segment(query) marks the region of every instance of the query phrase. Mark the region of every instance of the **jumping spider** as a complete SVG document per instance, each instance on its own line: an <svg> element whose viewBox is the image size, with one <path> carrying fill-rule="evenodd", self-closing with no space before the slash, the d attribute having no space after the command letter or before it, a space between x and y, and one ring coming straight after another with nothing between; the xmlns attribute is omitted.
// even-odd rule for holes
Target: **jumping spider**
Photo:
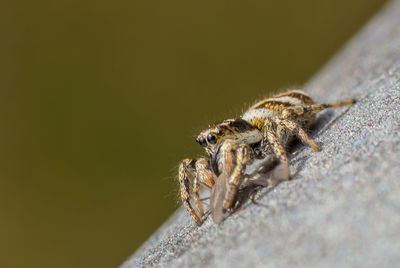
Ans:
<svg viewBox="0 0 400 268"><path fill-rule="evenodd" d="M200 185L204 185L212 191L211 200L215 194L220 196L214 197L216 204L210 204L210 210L222 210L215 221L219 222L223 220L225 212L233 209L236 201L238 191L246 176L246 168L256 159L276 159L289 170L289 163L286 151L289 142L295 135L302 141L310 146L316 151L320 150L318 146L309 136L305 130L315 119L315 114L325 109L355 104L354 99L349 99L338 102L322 104L316 104L305 92L298 90L292 90L261 101L249 108L240 118L227 120L201 131L196 140L206 151L208 158L190 159L184 159L179 166L180 197L186 209L197 224L201 224L205 214L199 194ZM197 213L190 202L192 193Z"/></svg>

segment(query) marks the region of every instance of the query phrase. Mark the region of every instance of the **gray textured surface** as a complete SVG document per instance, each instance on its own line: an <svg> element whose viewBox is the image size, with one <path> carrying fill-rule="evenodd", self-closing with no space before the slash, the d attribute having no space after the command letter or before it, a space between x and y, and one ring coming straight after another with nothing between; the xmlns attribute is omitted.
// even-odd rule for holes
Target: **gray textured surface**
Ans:
<svg viewBox="0 0 400 268"><path fill-rule="evenodd" d="M315 152L304 146L299 146L291 156L292 172L298 172L294 180L282 183L273 190L263 188L257 196L262 206L246 203L243 209L235 213L218 227L209 219L200 227L195 226L187 214L179 209L122 267L148 267L152 265L164 267L282 267L292 266L313 267L400 267L400 49L400 0L389 4L304 87L318 101L332 101L354 96L360 100L350 109L344 107L324 114L320 129L315 131L314 138L323 148L322 152Z"/></svg>

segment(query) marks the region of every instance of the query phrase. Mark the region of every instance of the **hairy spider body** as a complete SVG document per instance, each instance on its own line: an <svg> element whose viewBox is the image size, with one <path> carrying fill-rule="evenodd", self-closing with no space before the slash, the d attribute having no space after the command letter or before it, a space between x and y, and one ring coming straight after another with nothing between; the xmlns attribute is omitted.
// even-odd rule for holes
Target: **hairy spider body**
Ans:
<svg viewBox="0 0 400 268"><path fill-rule="evenodd" d="M314 120L317 113L327 108L333 108L353 104L354 100L350 99L339 102L323 104L316 104L305 92L298 90L292 90L261 101L252 106L239 119L229 119L201 131L196 140L206 151L208 158L192 159L183 160L179 168L180 196L184 206L197 224L201 224L204 211L199 195L200 185L204 185L211 190L221 173L227 182L226 188L223 192L222 209L224 211L234 208L237 192L245 177L246 169L254 159L271 158L277 158L282 164L289 165L286 150L290 139L295 136L305 143L311 146L314 150L319 151L318 145L310 138L305 130ZM192 193L198 214L190 202ZM194 177L192 185L190 178Z"/></svg>

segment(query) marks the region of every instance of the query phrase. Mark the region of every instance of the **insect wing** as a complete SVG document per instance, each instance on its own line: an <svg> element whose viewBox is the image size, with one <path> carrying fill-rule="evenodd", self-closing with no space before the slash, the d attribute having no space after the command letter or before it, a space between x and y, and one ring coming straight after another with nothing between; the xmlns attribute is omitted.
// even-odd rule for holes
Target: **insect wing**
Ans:
<svg viewBox="0 0 400 268"><path fill-rule="evenodd" d="M224 173L222 173L217 179L212 189L210 199L210 208L211 216L214 222L218 224L222 222L228 215L228 212L223 210L223 204L228 187L228 183L229 177Z"/></svg>

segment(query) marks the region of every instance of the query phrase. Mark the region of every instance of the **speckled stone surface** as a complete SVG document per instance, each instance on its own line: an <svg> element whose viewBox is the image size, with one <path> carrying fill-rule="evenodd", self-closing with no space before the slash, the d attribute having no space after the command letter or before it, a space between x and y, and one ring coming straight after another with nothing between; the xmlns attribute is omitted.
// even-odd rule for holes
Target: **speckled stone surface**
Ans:
<svg viewBox="0 0 400 268"><path fill-rule="evenodd" d="M324 113L313 136L322 147L322 152L315 152L304 146L297 146L291 156L292 173L297 173L294 180L282 183L273 189L264 188L257 195L257 201L264 205L257 206L249 202L245 203L242 210L236 212L220 225L215 225L210 218L200 227L195 226L189 216L180 209L146 242L121 266L125 268L154 266L161 267L286 267L290 266L313 267L400 267L400 0L389 4L364 27L304 88L319 102L333 101L355 96L359 101L352 108L341 108Z"/></svg>

